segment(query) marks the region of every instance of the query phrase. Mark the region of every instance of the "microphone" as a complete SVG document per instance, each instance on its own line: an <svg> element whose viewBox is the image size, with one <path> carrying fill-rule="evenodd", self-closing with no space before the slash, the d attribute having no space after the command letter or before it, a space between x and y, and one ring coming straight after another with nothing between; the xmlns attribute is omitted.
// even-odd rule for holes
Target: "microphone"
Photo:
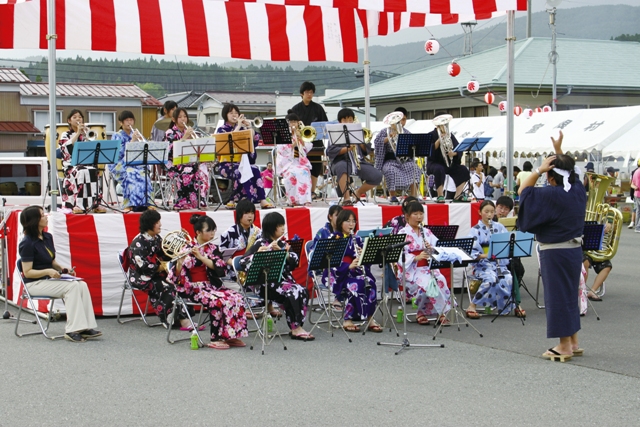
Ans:
<svg viewBox="0 0 640 427"><path fill-rule="evenodd" d="M409 244L410 242L408 241L407 241L393 245L390 245L385 248L386 250L390 250L398 248L400 248Z"/></svg>

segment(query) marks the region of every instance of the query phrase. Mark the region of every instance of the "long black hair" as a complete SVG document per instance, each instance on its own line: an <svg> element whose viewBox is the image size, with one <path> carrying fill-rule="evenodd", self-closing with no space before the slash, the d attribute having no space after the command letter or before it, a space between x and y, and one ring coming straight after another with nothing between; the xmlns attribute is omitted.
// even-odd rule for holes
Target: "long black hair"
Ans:
<svg viewBox="0 0 640 427"><path fill-rule="evenodd" d="M355 213L351 210L347 209L343 209L338 215L336 222L336 229L335 231L342 233L343 233L342 225L352 217L356 219Z"/></svg>
<svg viewBox="0 0 640 427"><path fill-rule="evenodd" d="M270 240L274 239L277 228L282 225L285 225L285 219L280 213L276 212L272 212L267 214L262 221L262 231L263 237Z"/></svg>
<svg viewBox="0 0 640 427"><path fill-rule="evenodd" d="M241 220L244 214L249 213L254 213L255 216L256 209L254 204L249 200L245 198L239 201L236 205L235 214L235 223L239 225Z"/></svg>
<svg viewBox="0 0 640 427"><path fill-rule="evenodd" d="M23 228L24 234L30 237L35 239L39 237L40 230L39 229L39 223L43 213L44 212L41 206L29 206L22 211L20 215L20 222Z"/></svg>

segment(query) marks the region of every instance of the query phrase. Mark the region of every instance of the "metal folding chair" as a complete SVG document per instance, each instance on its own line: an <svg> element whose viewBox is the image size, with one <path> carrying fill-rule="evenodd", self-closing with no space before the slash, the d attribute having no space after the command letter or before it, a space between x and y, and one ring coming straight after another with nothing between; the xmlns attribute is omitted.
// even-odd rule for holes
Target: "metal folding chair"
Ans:
<svg viewBox="0 0 640 427"><path fill-rule="evenodd" d="M161 322L151 324L147 319L147 314L149 306L149 299L147 298L144 311L142 309L136 296L136 292L144 293L144 291L133 288L129 282L127 272L129 268L129 263L127 255L129 249L127 248L120 252L117 253L118 260L118 264L120 267L123 274L123 288L117 318L118 323L122 324L133 321L142 320L147 326L152 327L162 325ZM139 313L141 313L140 317L137 317L121 320L121 313L126 291L130 291L134 302L137 308Z"/></svg>
<svg viewBox="0 0 640 427"><path fill-rule="evenodd" d="M32 296L29 292L24 280L25 279L23 271L21 259L16 260L16 266L18 270L22 288L18 302L18 313L16 319L15 335L19 337L30 335L42 334L47 338L53 340L64 337L64 335L53 336L48 334L48 330L51 322L52 316L51 309L55 300L60 299L64 302L64 299L50 296ZM25 299L28 303L35 316L36 323L38 324L40 331L24 333L20 334L18 331L20 323L20 319ZM47 321L46 326L43 324L39 316L36 301L44 301L49 301L49 307L50 309L47 315Z"/></svg>
<svg viewBox="0 0 640 427"><path fill-rule="evenodd" d="M257 321L258 316L265 316L269 314L266 306L258 306L258 304L263 303L264 300L257 293L249 293L242 283L238 281L245 304L256 326L256 330L249 330L249 332L256 332L262 336L262 331L260 327L260 323ZM242 271L240 263L242 256L237 256L233 258L233 268L237 278L238 274ZM274 319L275 322L278 319Z"/></svg>

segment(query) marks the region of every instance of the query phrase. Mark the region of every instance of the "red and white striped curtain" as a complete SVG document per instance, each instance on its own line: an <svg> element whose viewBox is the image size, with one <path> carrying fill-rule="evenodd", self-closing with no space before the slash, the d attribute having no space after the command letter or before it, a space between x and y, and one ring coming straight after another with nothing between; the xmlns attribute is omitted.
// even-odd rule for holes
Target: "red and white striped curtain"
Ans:
<svg viewBox="0 0 640 427"><path fill-rule="evenodd" d="M363 26L365 36L384 35L398 31L404 28L456 23L471 20L487 19L503 14L508 10L526 11L527 0L56 0L57 49L219 57L276 61L324 61L357 62L356 11ZM0 49L43 49L47 47L47 0L0 0Z"/></svg>

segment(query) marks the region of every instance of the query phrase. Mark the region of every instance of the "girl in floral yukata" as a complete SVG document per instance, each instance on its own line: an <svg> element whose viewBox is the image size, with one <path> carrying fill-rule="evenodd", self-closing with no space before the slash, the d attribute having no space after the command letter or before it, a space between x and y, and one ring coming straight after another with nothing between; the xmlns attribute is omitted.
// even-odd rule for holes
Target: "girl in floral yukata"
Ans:
<svg viewBox="0 0 640 427"><path fill-rule="evenodd" d="M429 266L430 250L435 246L438 239L428 228L422 226L424 219L424 207L418 202L414 201L408 204L406 208L407 225L398 231L398 234L407 234L406 241L410 242L404 249L406 259L405 263L406 269L402 270L402 263L398 263L399 277L399 283L404 273L406 284L406 298L415 298L418 306L417 322L422 325L427 325L430 321L428 316L437 315L437 323L441 323L446 326L451 322L445 317L451 308L450 292L444 277L438 269L430 270ZM435 297L427 295L431 280L435 280L437 293Z"/></svg>
<svg viewBox="0 0 640 427"><path fill-rule="evenodd" d="M376 291L376 283L369 266L362 267L358 265L358 255L363 245L363 239L353 233L356 226L356 220L354 212L350 210L342 210L338 215L336 222L336 231L333 235L339 238L346 238L350 240L346 249L341 265L333 270L332 279L332 290L338 300L344 303L344 329L349 332L360 332L360 328L352 320L367 320L367 330L378 333L382 332L382 328L373 318L377 304ZM356 253L356 244L358 248Z"/></svg>
<svg viewBox="0 0 640 427"><path fill-rule="evenodd" d="M125 153L127 144L130 142L142 141L143 139L139 132L135 131L135 117L131 111L125 110L120 113L118 119L121 124L120 130L112 136L112 140L120 140L121 144L118 156L118 162L108 166L110 172L122 187L124 212L128 212L134 210L141 210L154 204L151 196L152 189L151 184L151 178L146 176L144 166L136 166L126 165Z"/></svg>
<svg viewBox="0 0 640 427"><path fill-rule="evenodd" d="M490 308L502 311L510 298L512 291L512 276L508 268L509 259L491 260L488 254L492 233L508 233L507 229L501 223L492 221L495 214L495 207L492 201L485 200L480 206L481 219L471 230L468 236L475 238L472 250L471 257L477 260L473 269L473 275L483 281L465 312L468 318L476 319L481 316L476 310L477 306ZM512 301L502 314L508 314L516 307Z"/></svg>
<svg viewBox="0 0 640 427"><path fill-rule="evenodd" d="M298 116L290 110L286 118L290 126L292 144L285 145L281 144L277 145L276 168L276 173L282 176L286 197L290 206L295 206L299 205L312 206L311 187L311 164L307 157L307 153L314 147L311 142L303 143L300 133L299 124L303 125Z"/></svg>
<svg viewBox="0 0 640 427"><path fill-rule="evenodd" d="M84 126L84 116L80 110L74 109L68 114L67 121L69 125L69 130L61 135L59 142L59 146L62 154L62 159L64 178L61 194L66 208L72 209L74 214L83 213L93 207L96 201L100 200L102 194L98 194L98 170L90 166L71 166L72 152L75 143L85 141L85 137L83 132ZM98 205L93 211L97 213L105 213L106 209Z"/></svg>
<svg viewBox="0 0 640 427"><path fill-rule="evenodd" d="M174 209L198 209L198 190L200 194L200 202L201 206L205 206L209 191L209 172L206 164L199 164L197 168L195 163L173 165L173 146L176 141L187 139L195 139L197 137L193 128L187 126L188 120L188 115L186 109L182 108L176 108L173 113L173 125L165 132L165 141L170 141L169 151L168 176L175 181L177 189L177 199L175 200Z"/></svg>
<svg viewBox="0 0 640 427"><path fill-rule="evenodd" d="M312 341L316 338L304 330L303 325L306 316L308 295L306 289L295 282L292 272L298 264L299 260L297 255L293 252L288 252L280 283L269 283L260 287L260 295L266 294L269 300L275 302L284 307L286 319L291 331L289 335L292 340ZM239 262L245 271L249 270L253 256L257 252L279 250L289 251L289 245L281 239L285 232L285 219L280 213L272 212L264 217L262 221L262 237L252 246L247 251L244 258Z"/></svg>
<svg viewBox="0 0 640 427"><path fill-rule="evenodd" d="M191 217L190 221L193 225L196 236L196 241L188 245L183 251L191 251L185 257L177 260L174 268L169 270L169 278L176 286L176 290L190 299L201 304L209 311L211 322L211 341L208 346L214 349L223 350L232 347L243 347L247 346L240 338L248 336L244 304L242 295L223 286L221 279L225 274L225 268L226 264L218 248L212 241L215 235L216 224L209 216L196 214Z"/></svg>
<svg viewBox="0 0 640 427"><path fill-rule="evenodd" d="M254 203L260 203L261 209L271 209L275 206L266 200L264 186L259 168L254 164L258 155L254 152L249 154L235 154L232 156L222 156L216 167L216 173L224 178L228 178L233 186L233 192L227 207L233 209L238 201L244 197L248 198ZM217 129L215 133L227 133L242 130L251 129L251 124L244 116L240 114L238 107L233 104L225 104L222 110L221 115L225 122L222 126ZM247 156L251 167L250 176L243 176L240 171L240 164L242 156ZM260 135L255 133L253 143L256 148L260 140Z"/></svg>

